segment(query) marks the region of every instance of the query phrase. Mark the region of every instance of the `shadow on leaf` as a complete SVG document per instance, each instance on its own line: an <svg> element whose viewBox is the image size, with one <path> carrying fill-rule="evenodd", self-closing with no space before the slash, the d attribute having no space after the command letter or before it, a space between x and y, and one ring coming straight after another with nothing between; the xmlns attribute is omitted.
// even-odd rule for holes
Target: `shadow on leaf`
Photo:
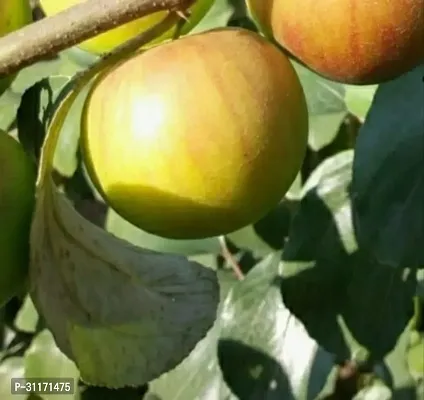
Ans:
<svg viewBox="0 0 424 400"><path fill-rule="evenodd" d="M376 93L369 113L361 130L356 144L353 170L352 193L355 228L360 245L364 248L378 261L399 269L415 267L420 268L424 263L424 253L421 248L424 238L424 210L423 206L424 186L423 150L424 146L424 116L422 109L424 90L422 80L424 65L420 66L387 83L380 85Z"/></svg>
<svg viewBox="0 0 424 400"><path fill-rule="evenodd" d="M413 274L407 275L390 267L372 262L359 250L349 255L344 249L332 214L315 190L311 190L303 199L299 214L295 217L291 233L282 257L283 267L282 277L278 281L285 304L295 316L301 320L308 332L325 349L344 359L349 359L358 347L365 347L369 354L368 361L381 359L394 348L400 335L404 330L412 314L412 299L415 288L415 278Z"/></svg>
<svg viewBox="0 0 424 400"><path fill-rule="evenodd" d="M287 376L281 366L276 360L262 352L235 340L223 339L218 342L218 357L219 363L225 382L235 395L241 400L289 400L294 399Z"/></svg>
<svg viewBox="0 0 424 400"><path fill-rule="evenodd" d="M348 257L338 236L337 228L333 221L331 213L314 189L306 195L302 201L301 209L294 219L290 235L283 252L282 259L284 265L283 274L283 279L278 279L284 303L290 310L305 326L311 336L322 346L329 351L345 358L349 356L349 350L337 319L342 307L341 301L346 295L350 272L346 265ZM308 262L308 267L302 266Z"/></svg>

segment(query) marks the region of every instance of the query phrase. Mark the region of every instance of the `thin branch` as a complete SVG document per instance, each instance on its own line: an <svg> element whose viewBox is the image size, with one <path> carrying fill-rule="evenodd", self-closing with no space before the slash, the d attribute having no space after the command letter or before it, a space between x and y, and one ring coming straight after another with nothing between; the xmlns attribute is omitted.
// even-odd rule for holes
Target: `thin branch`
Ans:
<svg viewBox="0 0 424 400"><path fill-rule="evenodd" d="M227 245L226 241L225 236L219 236L219 241L221 248L221 253L224 258L224 259L231 267L235 275L238 280L243 280L245 277L243 272L237 261L233 256Z"/></svg>
<svg viewBox="0 0 424 400"><path fill-rule="evenodd" d="M0 76L16 72L22 68L64 50L92 37L123 24L158 11L168 10L173 11L184 11L197 0L87 0L54 16L43 19L0 38Z"/></svg>

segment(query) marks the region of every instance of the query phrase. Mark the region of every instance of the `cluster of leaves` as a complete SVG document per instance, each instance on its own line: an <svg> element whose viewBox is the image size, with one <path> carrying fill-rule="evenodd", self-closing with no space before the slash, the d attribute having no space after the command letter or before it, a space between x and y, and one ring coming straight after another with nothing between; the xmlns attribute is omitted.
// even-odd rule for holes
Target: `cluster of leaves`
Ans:
<svg viewBox="0 0 424 400"><path fill-rule="evenodd" d="M197 399L415 399L424 397L424 254L421 247L424 242L424 164L423 66L393 81L377 86L356 87L330 82L294 62L307 98L310 115L309 149L301 172L281 205L256 224L222 238L192 241L175 241L156 237L133 227L104 204L89 182L78 153L79 119L85 90L68 111L54 156L55 176L38 202L32 235L34 288L30 297L12 300L2 311L2 360L0 366L0 399L19 398L10 394L10 377L83 377L85 382L112 386L133 385L132 389L111 390L80 383L75 394L63 397L75 399L103 398L180 400ZM54 102L75 73L90 65L94 58L75 48L21 71L9 90L0 98L0 128L16 134L29 153L40 160L40 148L45 139L45 121L51 119ZM229 25L255 29L238 1L218 0L197 30ZM99 358L104 369L101 374L86 354ZM22 397L22 399L50 399L50 395ZM70 360L79 359L79 368Z"/></svg>

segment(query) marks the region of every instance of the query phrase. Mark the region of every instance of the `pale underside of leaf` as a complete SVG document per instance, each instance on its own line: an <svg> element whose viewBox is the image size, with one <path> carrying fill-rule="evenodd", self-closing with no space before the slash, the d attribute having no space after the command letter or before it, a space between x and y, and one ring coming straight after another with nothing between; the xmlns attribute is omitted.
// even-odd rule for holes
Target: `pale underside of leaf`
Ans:
<svg viewBox="0 0 424 400"><path fill-rule="evenodd" d="M110 387L139 386L174 368L191 352L199 340L205 336L215 320L219 297L218 282L214 271L180 256L167 255L139 248L111 235L80 216L67 199L48 179L39 194L31 234L31 296L38 311L44 318L53 335L58 346L80 369L82 379L91 384Z"/></svg>

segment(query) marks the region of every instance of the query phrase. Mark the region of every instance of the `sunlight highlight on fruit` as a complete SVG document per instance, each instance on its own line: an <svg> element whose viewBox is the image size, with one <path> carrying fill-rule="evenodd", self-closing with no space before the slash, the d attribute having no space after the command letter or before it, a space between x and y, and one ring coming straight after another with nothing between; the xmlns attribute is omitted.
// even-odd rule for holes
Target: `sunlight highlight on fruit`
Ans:
<svg viewBox="0 0 424 400"><path fill-rule="evenodd" d="M134 106L133 120L132 122L135 134L134 133L136 141L155 140L156 138L156 133L166 122L166 112L164 105L159 96L147 96L144 98L139 100Z"/></svg>

